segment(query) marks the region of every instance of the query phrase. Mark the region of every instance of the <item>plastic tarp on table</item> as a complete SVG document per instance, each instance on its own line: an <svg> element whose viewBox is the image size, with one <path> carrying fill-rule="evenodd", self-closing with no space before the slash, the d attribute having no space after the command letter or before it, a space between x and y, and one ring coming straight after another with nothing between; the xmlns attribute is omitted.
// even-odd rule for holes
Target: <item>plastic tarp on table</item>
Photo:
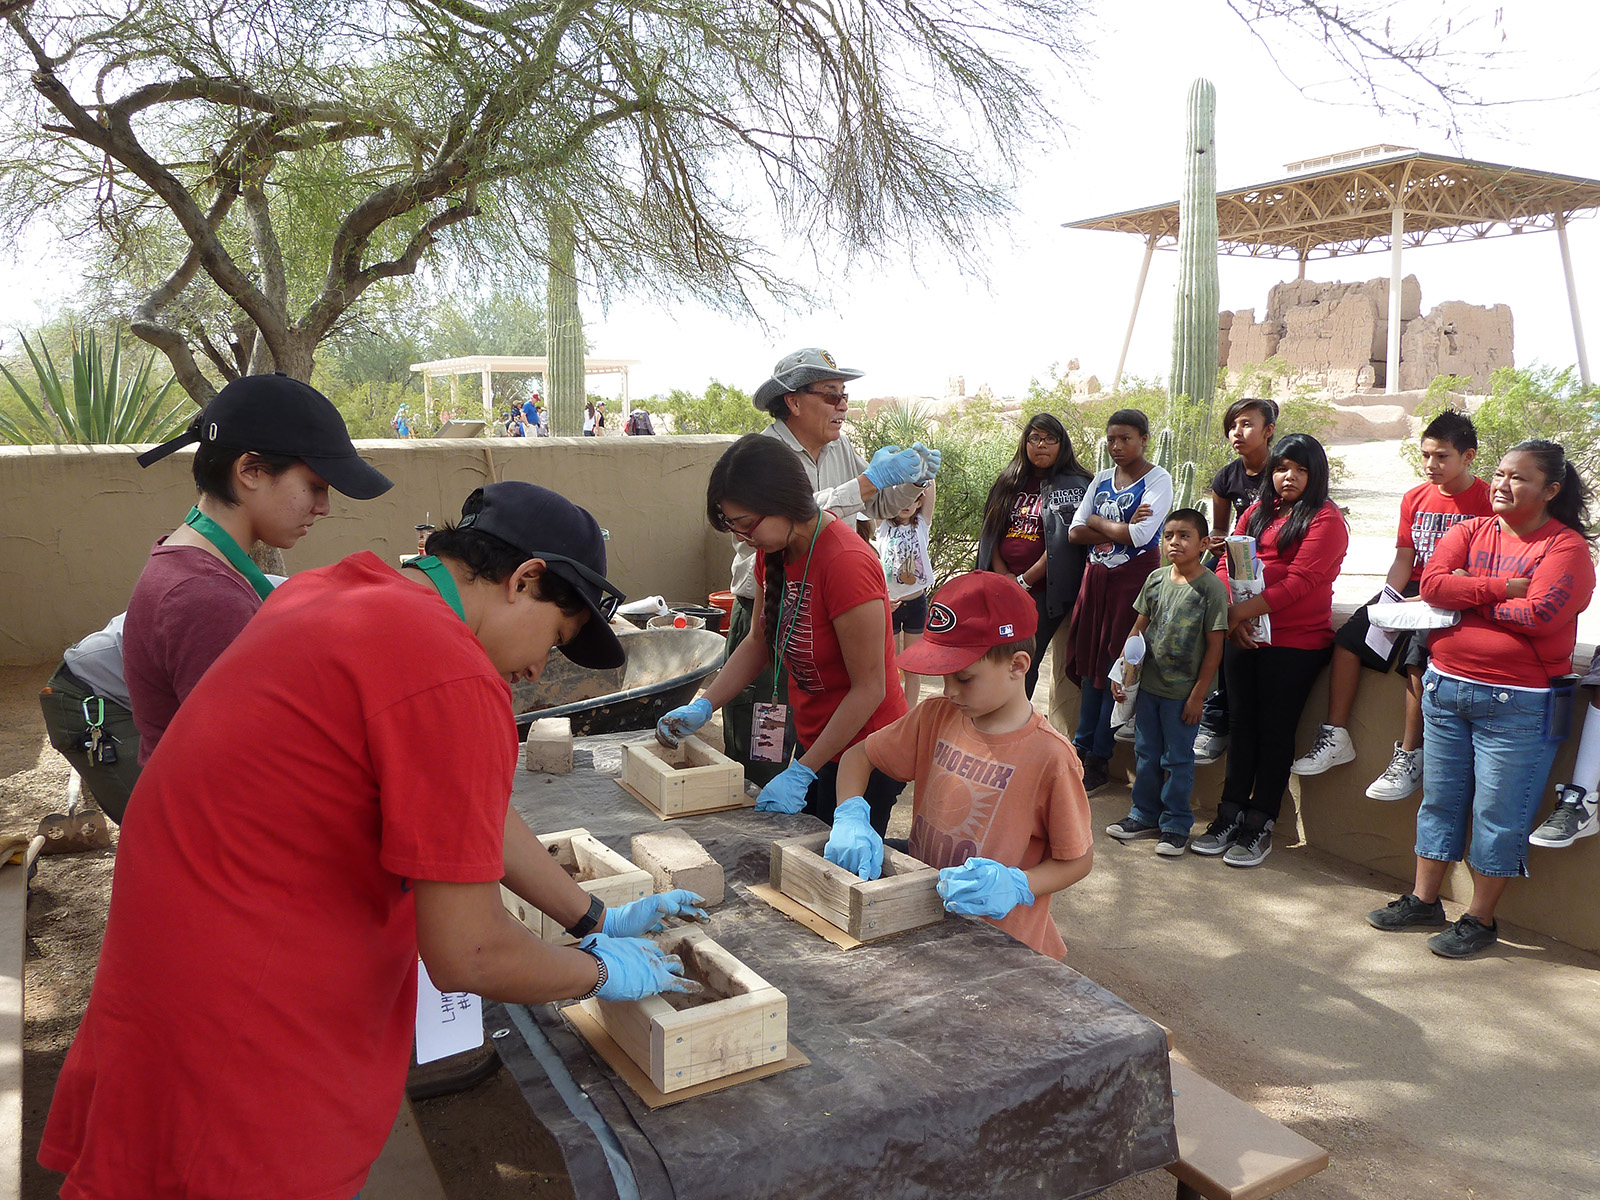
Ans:
<svg viewBox="0 0 1600 1200"><path fill-rule="evenodd" d="M748 885L768 882L770 843L819 829L814 819L742 811L670 822L702 843L727 871L728 899L712 911L708 933L789 997L789 1039L811 1059L811 1065L652 1111L594 1055L551 1006L504 1013L515 1032L500 1042L503 1057L532 1109L560 1144L579 1200L630 1195L697 1200L747 1200L751 1197L907 1198L1037 1196L1053 1200L1086 1195L1176 1159L1166 1042L1162 1030L1085 977L1029 949L981 920L957 918L844 952L747 893ZM620 741L598 738L579 744L576 772L565 777L519 773L513 801L537 834L581 825L626 856L631 835L663 825L616 784ZM580 1120L534 1055L558 1055L590 1116ZM519 1033L532 1020L549 1043L531 1048Z"/></svg>

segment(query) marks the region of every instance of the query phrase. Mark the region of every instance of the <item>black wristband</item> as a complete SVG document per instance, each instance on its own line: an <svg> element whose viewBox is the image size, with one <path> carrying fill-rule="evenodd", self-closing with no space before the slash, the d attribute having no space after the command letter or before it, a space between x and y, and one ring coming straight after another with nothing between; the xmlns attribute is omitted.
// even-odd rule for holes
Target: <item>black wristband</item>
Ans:
<svg viewBox="0 0 1600 1200"><path fill-rule="evenodd" d="M580 939L593 931L601 922L606 906L603 900L596 896L592 896L587 913L574 925L565 930L570 936Z"/></svg>
<svg viewBox="0 0 1600 1200"><path fill-rule="evenodd" d="M579 946L578 948L595 959L598 970L597 983L591 991L576 999L585 1000L597 997L600 991L605 987L608 980L608 970L603 958L596 951Z"/></svg>

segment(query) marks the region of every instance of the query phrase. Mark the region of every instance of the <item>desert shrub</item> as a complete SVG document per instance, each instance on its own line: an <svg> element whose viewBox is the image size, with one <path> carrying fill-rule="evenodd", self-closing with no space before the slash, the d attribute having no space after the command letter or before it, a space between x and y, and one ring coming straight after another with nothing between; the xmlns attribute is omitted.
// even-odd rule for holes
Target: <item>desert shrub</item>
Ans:
<svg viewBox="0 0 1600 1200"><path fill-rule="evenodd" d="M652 415L669 414L673 417L672 432L678 434L722 434L741 435L765 429L773 421L769 414L754 407L750 394L712 379L703 393L698 395L681 389L674 389L664 396L659 395L634 403L634 407L642 407ZM658 422L657 433L665 432Z"/></svg>
<svg viewBox="0 0 1600 1200"><path fill-rule="evenodd" d="M1488 481L1502 455L1514 445L1529 439L1546 439L1560 443L1586 481L1594 483L1600 470L1600 386L1583 387L1573 367L1557 369L1536 364L1526 368L1501 368L1492 373L1489 394L1471 415L1478 434L1479 450L1473 465L1474 473ZM1461 395L1473 388L1471 379L1442 375L1434 380L1414 414L1423 427L1444 408L1463 408ZM1421 473L1420 447L1416 441L1407 441L1401 454L1420 477Z"/></svg>

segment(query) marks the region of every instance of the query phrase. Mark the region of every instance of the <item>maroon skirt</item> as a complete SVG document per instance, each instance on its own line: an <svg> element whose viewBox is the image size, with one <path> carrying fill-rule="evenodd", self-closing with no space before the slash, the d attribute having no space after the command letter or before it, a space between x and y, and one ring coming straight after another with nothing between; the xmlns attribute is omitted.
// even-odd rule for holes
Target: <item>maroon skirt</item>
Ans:
<svg viewBox="0 0 1600 1200"><path fill-rule="evenodd" d="M1161 564L1159 545L1153 544L1121 566L1113 569L1091 561L1085 569L1064 645L1066 655L1063 670L1067 677L1081 684L1085 678L1093 677L1096 687L1109 688L1108 671L1119 656L1137 618L1133 604L1147 579Z"/></svg>

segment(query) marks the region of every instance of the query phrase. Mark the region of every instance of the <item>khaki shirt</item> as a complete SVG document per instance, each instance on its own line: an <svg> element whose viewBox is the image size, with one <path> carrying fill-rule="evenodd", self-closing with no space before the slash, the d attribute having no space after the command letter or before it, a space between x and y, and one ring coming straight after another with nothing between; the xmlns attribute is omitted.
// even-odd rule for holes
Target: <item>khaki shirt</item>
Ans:
<svg viewBox="0 0 1600 1200"><path fill-rule="evenodd" d="M796 452L810 480L818 507L842 518L888 518L913 503L921 489L915 484L896 485L876 493L870 501L863 501L859 477L868 466L844 435L825 445L815 461L783 422L776 421L761 433L779 440ZM734 547L730 590L743 599L755 600L754 549L746 543L729 535Z"/></svg>

